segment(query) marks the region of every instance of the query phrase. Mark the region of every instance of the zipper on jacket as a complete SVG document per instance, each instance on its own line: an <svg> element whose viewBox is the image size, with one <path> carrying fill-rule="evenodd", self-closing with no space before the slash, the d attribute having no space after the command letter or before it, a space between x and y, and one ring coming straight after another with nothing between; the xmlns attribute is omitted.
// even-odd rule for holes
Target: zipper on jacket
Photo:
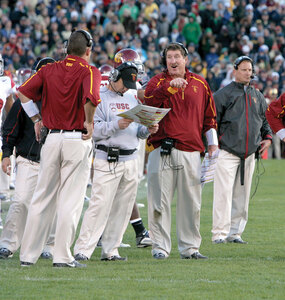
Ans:
<svg viewBox="0 0 285 300"><path fill-rule="evenodd" d="M248 145L249 131L249 127L248 112L248 101L247 94L245 91L246 104L245 102L246 106L246 149L244 158L248 157L247 156L248 150Z"/></svg>

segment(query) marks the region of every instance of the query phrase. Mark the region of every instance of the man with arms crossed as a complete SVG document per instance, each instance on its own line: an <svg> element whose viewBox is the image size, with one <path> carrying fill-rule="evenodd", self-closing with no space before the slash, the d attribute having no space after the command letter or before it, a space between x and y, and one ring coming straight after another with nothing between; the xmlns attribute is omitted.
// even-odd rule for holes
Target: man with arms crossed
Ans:
<svg viewBox="0 0 285 300"><path fill-rule="evenodd" d="M46 140L41 151L41 159L38 183L30 206L20 254L21 266L29 266L36 263L49 233L52 221L55 214L57 215L53 263L53 267L81 267L86 266L77 262L72 255L70 249L73 242L83 205L92 157L91 152L92 148L91 139L93 131L93 118L96 106L100 101L99 91L101 76L99 70L89 65L92 45L92 37L87 31L77 30L72 33L69 39L67 49L68 56L62 61L48 65L40 70L19 88L19 97L26 112L35 124L36 138L39 138L39 131L42 122L47 131ZM42 101L42 120L34 104L30 99L37 101Z"/></svg>

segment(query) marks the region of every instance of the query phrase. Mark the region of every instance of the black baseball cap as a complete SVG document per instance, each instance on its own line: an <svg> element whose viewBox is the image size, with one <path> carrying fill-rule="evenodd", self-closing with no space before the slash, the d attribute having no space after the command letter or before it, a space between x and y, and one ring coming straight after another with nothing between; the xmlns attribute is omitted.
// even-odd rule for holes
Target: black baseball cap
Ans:
<svg viewBox="0 0 285 300"><path fill-rule="evenodd" d="M131 68L127 68L120 71L122 80L125 87L129 89L137 89L137 85L136 84L137 80L137 76L138 72L136 68L130 67Z"/></svg>

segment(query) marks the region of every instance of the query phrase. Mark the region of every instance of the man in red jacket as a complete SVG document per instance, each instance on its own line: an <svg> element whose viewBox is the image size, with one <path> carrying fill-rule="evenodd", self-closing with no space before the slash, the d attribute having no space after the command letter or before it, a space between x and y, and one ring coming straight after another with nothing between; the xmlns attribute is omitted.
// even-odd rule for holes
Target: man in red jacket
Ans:
<svg viewBox="0 0 285 300"><path fill-rule="evenodd" d="M271 102L266 112L266 117L271 128L282 141L285 142L285 93L284 93L275 101Z"/></svg>
<svg viewBox="0 0 285 300"><path fill-rule="evenodd" d="M162 62L166 68L165 71L153 77L148 84L145 93L145 104L152 106L172 109L161 122L157 133L150 136L148 143L151 151L148 161L148 176L149 228L153 242L152 256L156 259L163 259L169 256L171 249L170 231L171 227L171 202L177 188L177 218L176 216L178 245L181 258L186 259L203 259L208 258L199 253L201 238L199 230L200 226L201 191L201 172L200 153L205 150L201 135L206 134L210 157L216 149L218 144L216 132L216 111L211 91L205 79L200 76L190 72L186 67L188 51L181 43L170 43L164 50L162 56Z"/></svg>

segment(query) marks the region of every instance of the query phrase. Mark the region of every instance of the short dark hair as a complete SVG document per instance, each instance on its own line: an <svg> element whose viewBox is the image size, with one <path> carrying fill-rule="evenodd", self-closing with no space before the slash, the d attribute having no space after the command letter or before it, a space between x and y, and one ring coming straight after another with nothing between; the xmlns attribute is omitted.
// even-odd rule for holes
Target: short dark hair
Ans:
<svg viewBox="0 0 285 300"><path fill-rule="evenodd" d="M87 42L88 43L85 36L79 31L74 31L71 35L68 41L67 50L67 54L73 54L71 55L81 56L85 54L87 46Z"/></svg>

